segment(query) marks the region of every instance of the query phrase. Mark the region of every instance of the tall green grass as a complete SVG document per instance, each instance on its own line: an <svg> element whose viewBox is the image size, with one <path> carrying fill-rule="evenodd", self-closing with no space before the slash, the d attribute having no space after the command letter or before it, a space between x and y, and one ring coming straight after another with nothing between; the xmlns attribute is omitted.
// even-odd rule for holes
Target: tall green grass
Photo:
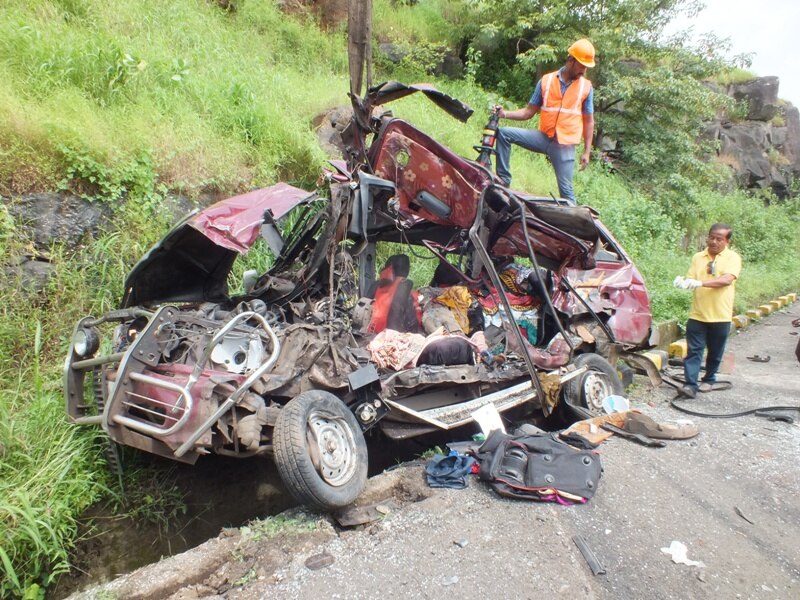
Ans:
<svg viewBox="0 0 800 600"><path fill-rule="evenodd" d="M373 5L373 29L376 39L382 42L398 42L412 44L416 42L444 43L455 47L461 40L457 38L461 34L463 26L469 24L469 12L465 10L465 4L457 0L420 0L416 2L405 2L401 0L376 0Z"/></svg>
<svg viewBox="0 0 800 600"><path fill-rule="evenodd" d="M172 217L164 208L145 199L128 202L118 210L118 227L74 252L58 246L51 248L50 259L56 268L45 290L31 290L11 271L0 272L0 414L0 597L18 597L45 588L69 568L69 551L77 539L80 514L92 504L111 495L108 470L102 450L103 437L99 431L75 427L67 423L61 380L63 360L74 321L87 314L99 315L119 304L125 274L136 260L165 232ZM33 245L15 227L5 210L0 211L0 256L18 256Z"/></svg>
<svg viewBox="0 0 800 600"><path fill-rule="evenodd" d="M27 592L35 597L40 586L44 589L59 576L69 570L68 551L77 539L79 514L105 493L104 472L98 465L98 447L91 435L82 434L68 425L63 417L63 400L58 386L52 386L52 371L42 363L42 323L31 324L34 329L28 360L15 368L4 360L0 374L0 496L0 597L20 597Z"/></svg>
<svg viewBox="0 0 800 600"><path fill-rule="evenodd" d="M205 0L137 0L68 2L11 0L0 16L0 75L5 83L0 95L0 151L4 156L0 170L0 192L7 194L45 188L76 186L123 178L126 171L144 170L149 160L152 177L174 189L234 189L284 178L312 182L323 157L314 143L310 122L314 115L334 105L346 103L346 57L344 36L325 36L311 24L283 17L273 2L240 1L232 14ZM27 165L21 173L15 165Z"/></svg>

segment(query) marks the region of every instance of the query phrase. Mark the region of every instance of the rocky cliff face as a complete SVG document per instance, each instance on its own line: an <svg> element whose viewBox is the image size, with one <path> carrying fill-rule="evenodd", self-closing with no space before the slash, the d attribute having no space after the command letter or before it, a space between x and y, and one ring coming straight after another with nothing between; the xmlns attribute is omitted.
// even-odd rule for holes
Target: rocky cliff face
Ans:
<svg viewBox="0 0 800 600"><path fill-rule="evenodd" d="M729 167L738 186L748 189L770 189L780 198L788 198L792 179L800 177L800 111L789 103L778 99L779 80L776 76L762 77L747 82L728 86L727 93L738 101L744 101L748 109L745 119L734 121L726 116L709 124L705 135L719 142L718 159Z"/></svg>

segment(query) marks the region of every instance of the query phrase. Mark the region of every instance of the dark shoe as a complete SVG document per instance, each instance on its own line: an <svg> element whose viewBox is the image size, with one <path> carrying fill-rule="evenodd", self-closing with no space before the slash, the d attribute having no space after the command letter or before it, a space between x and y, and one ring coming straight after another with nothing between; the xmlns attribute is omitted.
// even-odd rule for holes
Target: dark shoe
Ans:
<svg viewBox="0 0 800 600"><path fill-rule="evenodd" d="M678 398L692 399L696 398L696 393L695 389L688 385L683 385L678 391Z"/></svg>

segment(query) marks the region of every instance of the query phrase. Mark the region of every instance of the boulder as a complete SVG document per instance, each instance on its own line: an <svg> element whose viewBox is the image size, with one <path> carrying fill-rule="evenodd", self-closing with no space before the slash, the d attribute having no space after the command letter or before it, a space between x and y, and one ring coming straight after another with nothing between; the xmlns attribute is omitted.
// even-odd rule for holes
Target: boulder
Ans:
<svg viewBox="0 0 800 600"><path fill-rule="evenodd" d="M596 145L599 150L603 152L611 152L617 149L617 141L609 136L604 134L599 137L596 142Z"/></svg>
<svg viewBox="0 0 800 600"><path fill-rule="evenodd" d="M788 128L784 126L785 127L772 127L768 134L768 140L771 145L777 149L781 149L785 144L787 140L787 132Z"/></svg>
<svg viewBox="0 0 800 600"><path fill-rule="evenodd" d="M42 256L25 255L18 257L13 263L4 265L3 271L7 281L13 281L16 287L32 296L40 294L46 291L50 281L55 274L56 268L46 257Z"/></svg>
<svg viewBox="0 0 800 600"><path fill-rule="evenodd" d="M318 115L312 120L312 125L316 131L317 138L321 147L328 157L334 159L341 159L346 157L345 148L341 134L352 118L353 112L351 107L338 107L326 112Z"/></svg>
<svg viewBox="0 0 800 600"><path fill-rule="evenodd" d="M769 179L772 168L769 161L767 151L767 124L763 122L730 123L724 124L719 131L720 149L720 157L735 171L737 180L746 188L769 186Z"/></svg>
<svg viewBox="0 0 800 600"><path fill-rule="evenodd" d="M791 170L796 174L800 174L800 112L797 107L790 104L784 108L784 115L786 123L786 141L783 145L783 153L789 162Z"/></svg>
<svg viewBox="0 0 800 600"><path fill-rule="evenodd" d="M769 121L779 112L778 101L779 78L775 76L770 76L758 78L744 83L731 85L731 94L735 100L747 100L749 108L747 119L758 121Z"/></svg>
<svg viewBox="0 0 800 600"><path fill-rule="evenodd" d="M20 230L32 240L35 248L40 251L46 251L57 241L71 248L77 247L86 235L96 236L110 221L112 211L109 205L84 199L67 192L50 192L27 195L14 200L6 201L10 215L14 218Z"/></svg>
<svg viewBox="0 0 800 600"><path fill-rule="evenodd" d="M773 166L770 171L770 188L778 199L785 199L789 197L790 193L788 182L784 174L778 168Z"/></svg>
<svg viewBox="0 0 800 600"><path fill-rule="evenodd" d="M409 52L408 48L398 44L387 42L385 43L379 43L378 48L379 52L385 56L389 61L396 64L400 62Z"/></svg>
<svg viewBox="0 0 800 600"><path fill-rule="evenodd" d="M455 79L462 77L464 73L464 65L460 57L453 53L449 53L444 56L441 67L442 74L450 78Z"/></svg>
<svg viewBox="0 0 800 600"><path fill-rule="evenodd" d="M716 120L706 124L704 128L700 133L699 138L704 141L715 141L720 139L720 133L722 129L723 125L719 120Z"/></svg>

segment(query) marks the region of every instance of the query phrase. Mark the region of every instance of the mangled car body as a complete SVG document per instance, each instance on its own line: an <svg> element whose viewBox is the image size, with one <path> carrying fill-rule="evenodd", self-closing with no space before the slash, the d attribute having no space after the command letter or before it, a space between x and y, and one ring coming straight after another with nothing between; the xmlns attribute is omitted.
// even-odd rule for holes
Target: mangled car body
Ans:
<svg viewBox="0 0 800 600"><path fill-rule="evenodd" d="M322 508L342 507L358 497L368 473L364 433L379 429L392 441L473 424L473 412L491 403L501 414L517 406L552 413L562 405L589 412L598 410L603 399L621 388L611 361L647 343L651 324L648 296L638 270L591 209L509 190L481 163L460 157L405 121L386 115L373 117L374 106L420 91L456 118L467 120L470 108L432 88L390 82L370 89L364 99L353 97L353 119L343 134L347 157L325 174L326 190L310 192L283 183L225 200L183 220L129 274L120 308L100 317L87 316L77 324L65 366L64 381L68 416L77 424L100 425L113 442L190 464L208 452L238 457L272 455L287 489L302 502ZM227 292L233 263L258 240L266 242L275 258L268 271L252 276L238 295ZM437 262L440 280L416 289L407 278L407 256L424 256ZM378 245L387 241L408 249L403 260L378 264ZM401 320L392 312L407 307Z"/></svg>

